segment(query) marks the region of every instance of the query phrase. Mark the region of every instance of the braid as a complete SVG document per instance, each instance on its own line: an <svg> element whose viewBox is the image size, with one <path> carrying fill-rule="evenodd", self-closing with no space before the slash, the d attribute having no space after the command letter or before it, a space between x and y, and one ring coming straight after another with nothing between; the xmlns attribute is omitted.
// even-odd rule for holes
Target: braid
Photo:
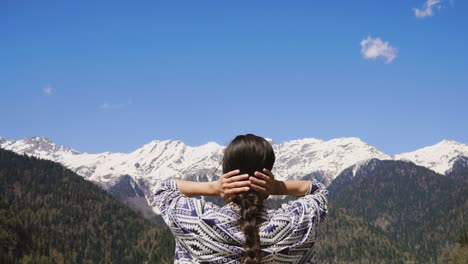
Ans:
<svg viewBox="0 0 468 264"><path fill-rule="evenodd" d="M261 221L260 217L260 213L263 207L263 200L258 192L252 191L251 191L237 195L234 202L238 204L241 208L240 226L243 231L245 235L245 241L243 245L244 250L244 254L242 258L242 264L255 264L260 263L262 256L261 257L260 240L258 226Z"/></svg>
<svg viewBox="0 0 468 264"><path fill-rule="evenodd" d="M223 174L237 169L243 174L246 173L253 176L255 171L262 171L263 168L272 169L275 161L275 155L271 144L263 138L252 134L240 135L231 141L224 151L223 162ZM240 207L241 216L239 220L239 224L245 236L245 241L242 246L244 250L241 260L243 264L252 263L256 264L261 262L262 254L260 244L260 239L258 227L263 219L261 219L261 212L263 208L263 199L262 194L251 189L251 190L236 195L233 202Z"/></svg>

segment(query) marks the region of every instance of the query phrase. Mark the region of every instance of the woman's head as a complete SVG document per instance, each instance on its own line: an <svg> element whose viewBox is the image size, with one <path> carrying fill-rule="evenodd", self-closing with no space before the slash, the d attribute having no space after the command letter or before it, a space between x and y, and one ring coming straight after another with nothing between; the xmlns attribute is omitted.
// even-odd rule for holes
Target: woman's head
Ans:
<svg viewBox="0 0 468 264"><path fill-rule="evenodd" d="M224 151L223 162L222 164L223 168L223 173L238 169L240 170L240 174L244 174L246 173L253 176L255 171L263 171L263 167L271 171L275 161L275 155L271 145L265 138L250 134L240 135L233 139Z"/></svg>
<svg viewBox="0 0 468 264"><path fill-rule="evenodd" d="M275 161L275 155L271 144L263 138L252 134L238 136L228 145L224 151L223 162L223 173L238 169L240 170L240 174L247 174L254 176L255 171L261 171L265 168L271 171ZM260 215L263 205L263 195L252 189L244 193L239 194L234 198L233 202L240 206L241 210L241 217L239 221L240 226L245 235L245 240L243 247L245 252L242 258L242 263L260 263L261 259L260 239L257 225L261 222Z"/></svg>

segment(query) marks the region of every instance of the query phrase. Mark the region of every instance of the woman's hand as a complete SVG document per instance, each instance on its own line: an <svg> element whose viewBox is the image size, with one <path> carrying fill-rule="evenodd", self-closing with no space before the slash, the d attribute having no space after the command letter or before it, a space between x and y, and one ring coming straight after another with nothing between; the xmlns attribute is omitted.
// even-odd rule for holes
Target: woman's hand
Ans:
<svg viewBox="0 0 468 264"><path fill-rule="evenodd" d="M219 195L224 201L228 202L232 201L236 194L246 192L250 189L251 183L249 180L249 175L247 174L238 175L240 172L240 170L234 170L224 174L217 182L217 187Z"/></svg>
<svg viewBox="0 0 468 264"><path fill-rule="evenodd" d="M269 195L272 195L276 193L274 176L268 169L264 168L263 171L264 173L256 171L255 174L254 172L255 177L252 176L248 178L252 184L251 188L258 191L263 194L262 195L264 199L268 198Z"/></svg>

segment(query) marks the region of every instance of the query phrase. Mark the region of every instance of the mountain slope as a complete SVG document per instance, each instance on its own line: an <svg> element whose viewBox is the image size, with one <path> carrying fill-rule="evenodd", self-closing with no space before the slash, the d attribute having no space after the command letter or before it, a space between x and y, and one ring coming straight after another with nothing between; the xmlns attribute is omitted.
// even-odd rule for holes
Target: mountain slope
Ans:
<svg viewBox="0 0 468 264"><path fill-rule="evenodd" d="M137 188L143 191L145 197L136 198L119 196L119 199L136 210L143 213L150 219L154 217L144 203L145 199L147 205L152 205L154 189L161 180L175 177L198 181L209 181L217 179L221 174L221 160L224 147L212 142L196 147L187 146L184 142L168 140L160 141L156 140L144 145L130 153L81 153L68 147L56 145L47 138L41 137L19 140L0 140L0 147L20 153L51 160L60 163L73 171L107 190L111 190L114 185L119 184L123 176L131 177ZM273 172L277 179L299 179L313 175L328 185L341 170L358 162L372 158L386 159L391 157L379 151L375 148L357 138L340 138L327 141L311 139L294 140L273 145L277 158Z"/></svg>
<svg viewBox="0 0 468 264"><path fill-rule="evenodd" d="M45 137L34 137L18 140L13 140L9 141L5 139L0 137L0 146L4 149L12 150L18 153L26 153L35 156L39 158L51 160L59 159L64 156L75 155L80 154L79 152L71 148L65 146L57 145L50 140L49 138Z"/></svg>
<svg viewBox="0 0 468 264"><path fill-rule="evenodd" d="M211 179L220 175L220 163L224 147L213 142L195 147L188 146L182 142L169 140L161 141L156 140L144 145L130 153L80 153L67 147L54 145L48 138L33 137L28 139L8 141L4 139L0 144L2 148L21 154L25 153L34 156L59 162L87 179L109 186L113 185L118 177L125 175L131 175L137 182L141 177L153 187L158 181L173 177L185 178L194 176L205 177ZM300 178L311 173L322 173L327 184L342 170L360 161L373 158L390 159L391 157L379 151L375 148L357 138L340 138L327 141L307 139L294 140L272 145L278 158L274 169L278 179Z"/></svg>
<svg viewBox="0 0 468 264"><path fill-rule="evenodd" d="M273 145L274 150L278 158L274 170L275 174L281 179L297 179L309 174L320 174L324 184L328 185L342 170L356 163L373 158L384 159L391 159L391 157L378 150L374 147L364 142L358 138L337 138L328 141L324 141L316 139L305 139L288 141L277 145Z"/></svg>
<svg viewBox="0 0 468 264"><path fill-rule="evenodd" d="M403 153L395 155L395 159L400 160L405 160L410 161L418 165L423 166L432 170L438 173L445 175L459 156L468 156L468 145L457 142L453 140L446 139L434 145L422 148L411 152Z"/></svg>
<svg viewBox="0 0 468 264"><path fill-rule="evenodd" d="M412 253L397 242L390 239L385 233L374 227L362 218L353 215L343 209L330 204L328 214L323 224L319 226L319 238L317 242L317 252L320 263L411 263L415 259Z"/></svg>
<svg viewBox="0 0 468 264"><path fill-rule="evenodd" d="M29 235L23 227L21 222L10 209L8 205L0 197L0 263L12 263L18 258L15 256L22 256L28 254L31 250L31 241Z"/></svg>
<svg viewBox="0 0 468 264"><path fill-rule="evenodd" d="M361 216L374 226L385 232L392 240L397 241L417 254L419 261L428 262L436 262L443 248L447 244L454 243L462 229L468 226L467 214L468 210L468 186L448 177L444 177L428 169L409 162L388 160L384 161L374 159L364 163L344 170L329 187L330 195L330 201L340 208L344 208L355 215Z"/></svg>
<svg viewBox="0 0 468 264"><path fill-rule="evenodd" d="M451 178L458 180L465 183L468 183L468 157L466 156L458 156L458 157L454 159L452 167L448 170L446 175Z"/></svg>
<svg viewBox="0 0 468 264"><path fill-rule="evenodd" d="M136 179L143 178L151 185L158 181L172 177L189 177L196 175L212 178L220 175L220 161L224 147L213 142L194 147L189 146L180 141L168 140L161 141L154 140L130 153L81 153L69 147L57 145L45 137L34 137L20 140L7 140L0 137L0 147L20 154L24 153L33 156L58 162L64 165L84 177L105 186L113 185L116 179L124 175L130 175ZM326 141L310 138L288 141L278 144L272 144L278 159L274 169L278 179L290 179L299 178L309 174L321 174L326 184L330 183L342 170L354 164L374 158L385 160L393 159L410 161L418 165L423 166L442 174L446 174L460 156L468 156L468 145L447 139L433 145L410 152L398 154L393 157L382 152L359 139L360 138L338 138Z"/></svg>
<svg viewBox="0 0 468 264"><path fill-rule="evenodd" d="M0 149L0 199L5 201L10 213L21 222L21 228L25 229L32 244L30 251L19 251L11 250L10 257L16 260L30 261L36 263L86 263L141 263L145 262L156 263L172 261L172 257L174 248L172 234L166 230L155 227L138 215L134 213L97 186L56 163L31 157L17 155L13 152ZM2 224L0 234L4 232Z"/></svg>
<svg viewBox="0 0 468 264"><path fill-rule="evenodd" d="M11 258L17 260L31 261L37 263L65 262L78 263L89 261L93 263L142 263L147 260L151 263L171 262L173 255L173 238L170 232L153 226L115 201L98 187L76 175L69 170L56 163L20 155L0 149L0 200L7 201L9 215L6 219L19 219L9 227L20 227L18 232L5 238L5 241L17 241L13 249L8 249ZM318 242L318 253L323 262L348 263L377 260L382 263L400 263L411 258L410 254L360 218L352 216L341 209L331 206L329 215L320 229L321 236ZM133 187L132 178L123 176L110 192L118 198L133 197L141 197L143 191ZM20 230L27 230L28 238L18 238L25 234Z"/></svg>

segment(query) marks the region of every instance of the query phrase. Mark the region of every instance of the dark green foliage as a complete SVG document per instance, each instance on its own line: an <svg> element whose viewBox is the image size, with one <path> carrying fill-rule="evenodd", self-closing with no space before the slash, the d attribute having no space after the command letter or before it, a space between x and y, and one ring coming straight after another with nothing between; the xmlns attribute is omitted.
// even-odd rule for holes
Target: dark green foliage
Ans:
<svg viewBox="0 0 468 264"><path fill-rule="evenodd" d="M30 251L31 243L30 237L27 234L23 227L21 222L9 209L8 205L0 197L0 263L5 263L12 262Z"/></svg>
<svg viewBox="0 0 468 264"><path fill-rule="evenodd" d="M468 195L468 186L450 178L436 173L426 168L418 166L408 162L371 160L366 166L362 167L351 180L350 171L345 171L330 186L330 200L339 207L347 209L350 213L363 218L371 224L384 232L389 238L414 252L419 262L438 262L443 249L448 244L455 243L461 231L467 224L468 219L467 215L468 207L467 199Z"/></svg>
<svg viewBox="0 0 468 264"><path fill-rule="evenodd" d="M364 219L353 216L343 209L336 207L330 203L328 214L324 222L318 227L319 238L317 242L317 252L321 263L407 263L414 259L413 255L409 251L390 239L382 232L376 228L368 224Z"/></svg>
<svg viewBox="0 0 468 264"><path fill-rule="evenodd" d="M456 180L458 180L466 184L468 184L468 157L464 156L459 156L457 157L456 157L452 167L447 174L447 176Z"/></svg>
<svg viewBox="0 0 468 264"><path fill-rule="evenodd" d="M444 263L457 264L464 264L468 263L468 230L464 230L460 236L458 240L458 243L453 245L447 246L442 257L442 261L440 261Z"/></svg>
<svg viewBox="0 0 468 264"><path fill-rule="evenodd" d="M0 263L173 263L174 241L172 234L166 229L156 226L124 206L98 187L56 163L19 155L0 149ZM330 187L329 213L318 230L317 252L321 263L427 263L432 262L465 263L468 255L466 224L468 187L458 180L454 180L413 164L402 162L387 162L374 160L352 177L346 171ZM287 196L285 200L268 199L269 207L276 207L292 198ZM223 203L218 199L213 199L218 203Z"/></svg>
<svg viewBox="0 0 468 264"><path fill-rule="evenodd" d="M172 235L168 230L156 227L114 199L100 188L57 163L19 155L0 149L0 198L5 202L1 205L0 224L0 233L2 256L8 256L9 261L27 263L157 263L173 261L174 244Z"/></svg>
<svg viewBox="0 0 468 264"><path fill-rule="evenodd" d="M318 239L316 244L318 257L321 263L405 263L414 259L413 255L409 250L404 248L397 242L392 240L383 232L371 225L365 220L360 217L355 216L345 210L336 206L332 203L328 204L328 213L324 221L318 225ZM290 196L286 196L283 200L277 199L267 199L267 206L271 208L276 208L287 202L296 199Z"/></svg>
<svg viewBox="0 0 468 264"><path fill-rule="evenodd" d="M458 244L461 246L465 246L468 247L468 230L464 230L460 236L458 240Z"/></svg>

